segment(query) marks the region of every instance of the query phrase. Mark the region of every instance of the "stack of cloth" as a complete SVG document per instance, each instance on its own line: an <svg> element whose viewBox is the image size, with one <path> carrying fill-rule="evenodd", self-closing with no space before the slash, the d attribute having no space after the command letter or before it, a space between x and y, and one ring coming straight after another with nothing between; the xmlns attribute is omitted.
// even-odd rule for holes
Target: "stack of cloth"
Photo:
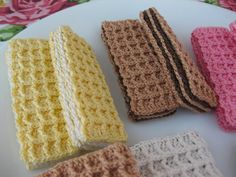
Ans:
<svg viewBox="0 0 236 177"><path fill-rule="evenodd" d="M202 72L208 81L212 86L217 96L218 100L218 104L216 110L219 125L226 131L236 131L236 22L230 24L231 30L221 27L204 27L195 29L192 34L192 43L194 51L195 52L198 64Z"/></svg>
<svg viewBox="0 0 236 177"><path fill-rule="evenodd" d="M71 31L69 27L60 27L57 31L51 34L50 41L50 46L52 55L52 59L56 74L60 93L60 100L64 111L64 115L72 140L76 146L82 146L93 149L95 147L103 147L109 143L126 140L126 134L124 130L124 127L119 117L111 96L103 74L99 65L96 59L96 57L90 46L86 42L86 41Z"/></svg>
<svg viewBox="0 0 236 177"><path fill-rule="evenodd" d="M85 40L73 33L69 27L60 27L56 32L51 34L50 41L37 39L15 39L10 42L7 54L9 67L9 76L11 87L13 109L15 113L15 117L17 130L17 135L20 145L20 150L21 158L25 161L27 168L32 169L43 166L48 163L62 159L74 154L80 150L91 150L103 147L114 142L125 142L127 138L124 128L124 126L119 117L111 96L103 74L97 61L95 54Z"/></svg>
<svg viewBox="0 0 236 177"><path fill-rule="evenodd" d="M121 87L123 91L125 99L129 109L129 117L134 120L141 120L166 116L175 112L178 107L185 107L194 111L201 112L209 111L216 106L216 99L215 94L191 59L185 51L170 27L164 19L155 8L151 8L140 13L140 20L106 21L102 23L102 37L109 51L111 61L119 77Z"/></svg>
<svg viewBox="0 0 236 177"><path fill-rule="evenodd" d="M172 177L188 177L192 176L197 177L222 177L220 171L216 168L214 160L211 155L204 140L200 137L198 133L192 131L173 136L148 140L139 143L129 148L125 144L117 143L109 146L103 149L57 164L56 166L41 174L37 177L52 177L71 176L102 177L161 177L165 176Z"/></svg>

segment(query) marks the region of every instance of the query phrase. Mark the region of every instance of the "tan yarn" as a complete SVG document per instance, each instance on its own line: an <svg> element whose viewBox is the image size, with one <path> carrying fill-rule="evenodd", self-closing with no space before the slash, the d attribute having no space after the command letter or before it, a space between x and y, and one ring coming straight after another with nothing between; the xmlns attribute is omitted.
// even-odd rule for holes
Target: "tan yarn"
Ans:
<svg viewBox="0 0 236 177"><path fill-rule="evenodd" d="M82 177L140 177L139 169L136 164L136 161L129 148L125 144L116 143L105 148L101 150L90 153L83 156L59 163L59 164L40 175L37 177L67 177L71 176Z"/></svg>
<svg viewBox="0 0 236 177"><path fill-rule="evenodd" d="M123 20L125 21L109 22L104 22L102 26L103 34L103 39L107 46L108 46L112 61L120 77L120 83L125 94L126 101L129 106L129 117L136 120L158 117L169 114L179 107L171 88L173 87L168 76L167 71L162 69L163 67L160 61L162 56L155 53L146 38L145 33L139 21L135 20Z"/></svg>
<svg viewBox="0 0 236 177"><path fill-rule="evenodd" d="M129 107L129 117L137 120L165 116L175 111L179 105L195 111L202 112L209 111L216 106L217 102L215 93L207 83L205 79L191 59L178 41L175 35L162 16L153 7L140 13L141 24L138 20L129 20L110 22L104 22L102 26L102 37L109 50L112 62L119 76L121 87L124 92L126 101Z"/></svg>
<svg viewBox="0 0 236 177"><path fill-rule="evenodd" d="M186 100L195 106L195 107L187 105L180 96L178 99L181 105L197 111L200 111L196 107L197 107L203 111L209 111L211 108L216 106L216 98L214 93L210 86L209 86L200 72L188 54L184 50L182 46L178 41L175 35L172 30L162 16L158 13L156 9L152 8L146 10L140 14L141 21L144 27L148 32L148 37L151 43L155 50L159 49L159 45L158 47L154 36L156 34L159 38L164 49L173 68L179 84L181 89L181 92ZM161 34L161 30L157 28L156 23L160 23L162 29L169 39L171 44L175 51L178 56L179 63L183 66L184 71L180 72L179 70L181 66L180 65L176 65L175 60L173 54L173 50L166 42L167 38ZM147 14L148 18L152 27L148 26L147 19L145 22L145 13ZM187 87L186 80L188 83L188 87L190 88L192 95L189 94L186 90L186 85ZM206 102L210 107L205 106L200 102ZM186 78L183 77L185 72ZM155 34L151 31L151 30L155 31ZM194 95L197 98L193 98Z"/></svg>

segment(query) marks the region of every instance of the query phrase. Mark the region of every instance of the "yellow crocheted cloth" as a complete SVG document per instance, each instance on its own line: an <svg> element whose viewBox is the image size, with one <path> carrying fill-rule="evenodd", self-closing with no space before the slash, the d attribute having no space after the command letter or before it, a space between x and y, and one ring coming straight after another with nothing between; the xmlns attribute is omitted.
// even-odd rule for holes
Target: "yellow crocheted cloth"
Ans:
<svg viewBox="0 0 236 177"><path fill-rule="evenodd" d="M58 96L59 94L58 87L50 54L48 41L44 40L28 39L29 40L18 39L10 42L7 55L9 64L9 74L11 86L13 105L16 119L17 135L20 145L20 150L21 158L25 161L27 168L32 169L41 166L50 161L55 161L72 154L78 150L72 144L72 142L66 129L66 124L62 112L61 104L60 104Z"/></svg>
<svg viewBox="0 0 236 177"><path fill-rule="evenodd" d="M89 147L93 148L99 146L103 146L109 143L119 141L126 141L127 137L122 123L119 117L115 107L103 74L97 61L94 53L89 45L85 40L78 36L68 27L63 26L59 28L56 32L52 33L50 37L50 45L53 62L59 83L60 97L66 120L69 127L71 137L75 145Z"/></svg>

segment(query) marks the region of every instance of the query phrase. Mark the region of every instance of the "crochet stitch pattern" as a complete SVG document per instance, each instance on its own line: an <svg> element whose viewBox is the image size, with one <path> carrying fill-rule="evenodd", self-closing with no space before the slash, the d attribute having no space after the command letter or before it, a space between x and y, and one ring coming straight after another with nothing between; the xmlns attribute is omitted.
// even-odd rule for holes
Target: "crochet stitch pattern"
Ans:
<svg viewBox="0 0 236 177"><path fill-rule="evenodd" d="M236 130L236 41L233 33L226 28L218 27L202 27L194 30L191 38L194 51L195 52L198 64L208 81L212 86L217 95L218 100L218 104L216 110L219 125L226 131L231 131Z"/></svg>
<svg viewBox="0 0 236 177"><path fill-rule="evenodd" d="M50 42L51 52L54 66L59 83L60 97L66 121L67 122L70 134L75 145L87 149L92 149L105 146L109 143L126 141L127 137L124 128L124 126L118 115L103 74L98 63L95 55L88 43L83 39L77 35L67 26L62 26L55 32L50 35Z"/></svg>
<svg viewBox="0 0 236 177"><path fill-rule="evenodd" d="M216 167L213 159L210 153L207 148L205 141L195 132L186 132L188 133L180 134L174 136L143 141L131 147L131 150L134 154L140 168L140 172L142 177L161 177L163 176L174 177L222 177L222 175Z"/></svg>
<svg viewBox="0 0 236 177"><path fill-rule="evenodd" d="M9 45L9 50L7 54L9 67L9 77L11 86L12 102L13 109L15 113L15 119L17 130L17 135L20 145L20 154L29 169L37 168L49 162L58 160L77 152L77 148L72 145L72 142L67 131L66 126L58 96L59 95L57 81L55 76L51 58L50 55L48 41L36 39L17 39L11 41Z"/></svg>
<svg viewBox="0 0 236 177"><path fill-rule="evenodd" d="M173 87L167 73L167 71L162 69L161 56L154 52L146 39L145 32L142 27L142 26L138 20L125 20L123 21L119 21L111 22L107 21L102 23L102 37L109 50L111 61L113 64L119 77L120 82L129 110L128 114L131 119L136 120L146 119L160 117L168 115L174 112L178 106L176 99L170 88Z"/></svg>
<svg viewBox="0 0 236 177"><path fill-rule="evenodd" d="M205 79L196 66L193 62L189 55L185 52L182 46L171 28L164 19L155 8L150 8L140 13L140 18L144 28L147 32L150 42L155 50L161 50L162 55L164 56L163 59L165 63L175 87L178 96L177 98L180 105L196 111L201 112L209 111L216 106L216 98L214 93L210 86L207 83Z"/></svg>
<svg viewBox="0 0 236 177"><path fill-rule="evenodd" d="M129 148L125 144L116 143L98 151L93 152L80 157L76 158L60 163L53 168L48 170L37 177L60 177L64 176L91 177L141 177L135 160Z"/></svg>
<svg viewBox="0 0 236 177"><path fill-rule="evenodd" d="M109 52L111 61L118 76L125 100L128 106L128 116L134 120L142 120L161 117L174 113L178 107L185 107L194 111L201 112L207 112L216 107L217 100L214 92L188 54L184 50L183 46L179 42L176 36L163 17L159 14L155 8L150 8L140 13L140 21L136 20L110 21L106 21L102 23L102 38Z"/></svg>

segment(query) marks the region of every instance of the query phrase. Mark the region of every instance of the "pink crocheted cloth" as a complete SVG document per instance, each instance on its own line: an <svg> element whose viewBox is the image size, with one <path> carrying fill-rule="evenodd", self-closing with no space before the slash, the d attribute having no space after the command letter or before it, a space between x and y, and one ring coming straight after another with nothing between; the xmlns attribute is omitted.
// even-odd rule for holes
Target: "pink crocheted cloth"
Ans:
<svg viewBox="0 0 236 177"><path fill-rule="evenodd" d="M233 11L236 11L236 1L234 0L218 0L219 5L225 8L229 9Z"/></svg>
<svg viewBox="0 0 236 177"><path fill-rule="evenodd" d="M226 28L218 27L214 27L198 28L193 31L191 40L195 54L197 58L197 62L203 74L206 78L213 88L217 95L218 101L218 105L216 109L216 113L218 118L218 123L223 129L227 131L231 131L236 130L236 21L230 25L230 30Z"/></svg>

